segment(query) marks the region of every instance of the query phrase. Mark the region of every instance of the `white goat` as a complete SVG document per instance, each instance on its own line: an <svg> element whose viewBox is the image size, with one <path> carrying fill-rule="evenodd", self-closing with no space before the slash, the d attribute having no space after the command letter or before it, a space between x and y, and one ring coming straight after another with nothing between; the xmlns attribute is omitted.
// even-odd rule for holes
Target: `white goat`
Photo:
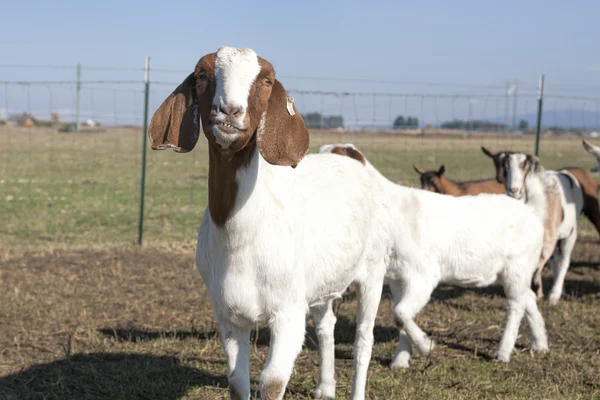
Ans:
<svg viewBox="0 0 600 400"><path fill-rule="evenodd" d="M542 352L548 351L547 338L543 319L538 309L535 295L530 286L533 273L536 269L542 246L543 226L546 205L543 198L533 208L502 195L481 194L477 196L453 197L394 184L378 172L352 144L323 145L320 151L347 155L363 163L373 176L384 188L385 203L389 206L389 261L386 274L395 301L394 316L401 330L398 351L391 364L392 368L408 368L413 343L422 354L428 355L434 344L412 319L427 304L433 291L441 282L466 287L483 287L498 283L502 285L508 299L507 322L496 356L498 360L508 362L516 340L521 319L525 313L532 332L532 349Z"/></svg>
<svg viewBox="0 0 600 400"><path fill-rule="evenodd" d="M260 378L261 399L281 399L304 340L306 312L310 310L315 320L319 341L331 354L321 354L322 369L315 397L335 397L335 385L333 367L333 332L335 318L331 310L331 300L337 297L354 281L358 284L359 295L352 399L363 399L373 339L373 330L385 272L385 249L379 228L382 223L381 208L377 201L379 187L362 166L352 160L332 155L305 155L309 146L308 132L301 117L281 83L275 79L274 67L251 50L222 47L216 52L202 57L191 74L163 103L153 116L149 132L153 149L173 148L180 153L192 150L199 136L200 119L209 147L208 205L201 223L197 246L196 263L205 283L218 324L229 369L230 399L249 399L251 394L249 377L250 333L255 324L267 324L271 332L270 352Z"/></svg>
<svg viewBox="0 0 600 400"><path fill-rule="evenodd" d="M600 146L593 145L589 143L585 140L582 140L583 146L584 148L587 152L595 157L597 162L597 165L590 170L593 172L600 172Z"/></svg>
<svg viewBox="0 0 600 400"><path fill-rule="evenodd" d="M538 197L546 197L545 191L550 181L555 182L556 190L560 198L560 205L562 209L562 221L556 225L556 247L552 256L549 261L552 268L554 281L549 296L549 303L553 305L557 304L562 294L564 281L570 262L570 257L577 238L577 218L582 211L584 200L582 191L578 181L572 174L565 170L559 171L545 171L540 165L537 157L522 153L502 152L495 155L502 160L497 174L503 182L509 196L527 203L533 201ZM541 280L538 275L537 281Z"/></svg>

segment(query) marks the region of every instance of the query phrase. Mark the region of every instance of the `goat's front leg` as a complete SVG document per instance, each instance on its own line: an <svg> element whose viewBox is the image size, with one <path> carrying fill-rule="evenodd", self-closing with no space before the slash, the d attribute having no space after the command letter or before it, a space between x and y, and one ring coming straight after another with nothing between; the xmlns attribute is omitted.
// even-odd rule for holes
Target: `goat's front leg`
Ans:
<svg viewBox="0 0 600 400"><path fill-rule="evenodd" d="M279 311L271 318L270 322L271 338L269 354L266 363L265 367L261 374L260 383L261 399L266 400L281 400L292 372L295 360L302 348L305 334L305 314L304 309L296 308L287 308Z"/></svg>
<svg viewBox="0 0 600 400"><path fill-rule="evenodd" d="M381 297L383 282L383 275L380 280L374 276L370 276L367 281L359 282L357 286L358 296L357 312L356 323L357 321L356 336L354 346L354 376L351 400L363 400L365 396L368 369L370 361L374 339L374 329L376 316Z"/></svg>
<svg viewBox="0 0 600 400"><path fill-rule="evenodd" d="M250 396L249 363L250 349L250 329L240 328L233 325L227 322L220 322L219 327L222 341L228 365L228 376L230 400L248 400Z"/></svg>
<svg viewBox="0 0 600 400"><path fill-rule="evenodd" d="M335 379L335 353L334 330L336 318L333 312L332 301L328 301L325 305L311 308L311 313L315 323L316 332L319 344L319 360L320 368L318 385L312 397L316 399L334 399L336 382Z"/></svg>
<svg viewBox="0 0 600 400"><path fill-rule="evenodd" d="M553 276L554 280L552 288L549 295L549 303L552 305L556 305L560 299L562 294L564 281L570 262L571 253L574 247L577 237L577 227L574 227L570 236L558 242L555 251L559 253L554 255L552 264Z"/></svg>

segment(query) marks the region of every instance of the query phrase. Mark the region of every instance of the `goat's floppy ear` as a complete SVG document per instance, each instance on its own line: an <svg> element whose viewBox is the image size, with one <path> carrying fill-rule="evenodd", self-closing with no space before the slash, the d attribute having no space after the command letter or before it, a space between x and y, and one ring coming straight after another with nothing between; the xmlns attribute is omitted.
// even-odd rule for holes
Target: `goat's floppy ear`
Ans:
<svg viewBox="0 0 600 400"><path fill-rule="evenodd" d="M496 178L499 183L503 184L505 183L505 179L504 177L506 173L506 154L504 153L500 153L494 158L494 162L496 169Z"/></svg>
<svg viewBox="0 0 600 400"><path fill-rule="evenodd" d="M293 99L289 97L283 86L279 81L275 80L266 111L261 120L257 133L257 142L259 150L264 159L271 164L296 167L308 151L309 147L309 133L300 114L293 103Z"/></svg>
<svg viewBox="0 0 600 400"><path fill-rule="evenodd" d="M199 121L197 98L195 90L195 77L191 73L169 96L161 105L153 115L148 131L151 143L151 148L155 150L160 150L171 148L177 152L189 152L194 148L198 139L200 126Z"/></svg>
<svg viewBox="0 0 600 400"><path fill-rule="evenodd" d="M494 158L495 154L494 154L483 146L482 145L481 149L485 155L486 155L491 158Z"/></svg>
<svg viewBox="0 0 600 400"><path fill-rule="evenodd" d="M413 164L413 167L416 172L420 175L423 175L426 171L422 169L417 167L417 166Z"/></svg>
<svg viewBox="0 0 600 400"><path fill-rule="evenodd" d="M537 156L530 156L531 170L535 173L540 172L541 169L540 160Z"/></svg>
<svg viewBox="0 0 600 400"><path fill-rule="evenodd" d="M445 170L445 166L442 164L436 174L439 178L440 177L444 174Z"/></svg>

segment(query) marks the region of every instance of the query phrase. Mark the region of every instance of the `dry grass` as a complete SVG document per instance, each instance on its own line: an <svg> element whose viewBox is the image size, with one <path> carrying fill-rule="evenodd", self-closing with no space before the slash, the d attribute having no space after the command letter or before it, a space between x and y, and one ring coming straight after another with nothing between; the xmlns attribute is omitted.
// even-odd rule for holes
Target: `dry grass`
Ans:
<svg viewBox="0 0 600 400"><path fill-rule="evenodd" d="M227 399L226 366L205 290L193 263L194 241L206 201L207 158L203 139L193 153L153 152L149 154L145 245L141 248L131 246L136 237L140 136L139 130L112 130L96 134L59 134L49 131L27 130L14 131L0 126L0 242L0 399ZM489 361L503 330L505 300L497 287L473 292L444 286L435 292L434 298L416 320L439 344L430 358L416 356L411 370L394 372L386 366L395 352L397 337L391 317L392 303L387 293L381 302L368 387L368 399L600 398L600 246L590 224L584 221L565 285L566 298L556 307L541 306L549 332L551 352L541 357L528 353L528 329L523 325L512 362L507 366ZM411 164L430 169L445 163L449 175L461 180L493 176L492 163L480 153L479 147L532 150L532 138L480 137L412 137L351 133L317 133L312 136L313 151L326 142L355 142L381 171L393 180L414 186L418 183ZM351 291L340 306L336 331L336 360L339 398L347 398L350 394L355 302ZM305 349L299 357L285 398L306 400L314 388L317 374L316 337L309 321ZM543 139L541 160L548 169L568 165L592 166L576 139ZM266 358L269 335L265 329L254 332L251 370L253 391L257 389L258 374ZM547 272L544 287L549 288L551 280Z"/></svg>
<svg viewBox="0 0 600 400"><path fill-rule="evenodd" d="M87 250L57 250L16 255L0 262L0 399L50 398L55 399L196 399L227 398L226 366L205 290L193 263L193 246L157 247L145 246ZM391 318L392 301L386 294L381 304L375 332L376 340L370 371L368 399L441 398L594 398L600 394L600 318L597 309L600 293L599 246L595 240L580 240L575 250L573 266L566 279L564 300L557 307L542 306L549 333L551 353L542 357L528 353L528 329L523 325L513 361L508 365L493 363L490 359L501 335L504 318L504 298L497 287L473 292L444 286L437 290L432 301L418 317L418 323L437 340L438 346L430 358L416 356L410 371L392 372L387 365L394 353L397 337ZM351 348L354 332L354 297L351 291L340 306L336 331L336 357L339 398L348 398L351 382ZM309 321L306 346L299 359L285 398L306 400L314 388L317 372L316 337ZM258 373L267 356L268 332L260 329L253 337L252 369L252 389L257 390ZM546 275L545 286L549 287L550 277Z"/></svg>

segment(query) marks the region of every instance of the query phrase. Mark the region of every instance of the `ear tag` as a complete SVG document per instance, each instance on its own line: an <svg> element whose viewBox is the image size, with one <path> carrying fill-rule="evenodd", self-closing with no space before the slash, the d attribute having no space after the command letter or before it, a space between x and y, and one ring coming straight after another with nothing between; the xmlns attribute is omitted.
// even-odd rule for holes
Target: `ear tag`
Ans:
<svg viewBox="0 0 600 400"><path fill-rule="evenodd" d="M292 116L296 115L295 114L294 107L293 108L294 102L294 101L293 97L289 96L287 98L287 107L288 113Z"/></svg>

